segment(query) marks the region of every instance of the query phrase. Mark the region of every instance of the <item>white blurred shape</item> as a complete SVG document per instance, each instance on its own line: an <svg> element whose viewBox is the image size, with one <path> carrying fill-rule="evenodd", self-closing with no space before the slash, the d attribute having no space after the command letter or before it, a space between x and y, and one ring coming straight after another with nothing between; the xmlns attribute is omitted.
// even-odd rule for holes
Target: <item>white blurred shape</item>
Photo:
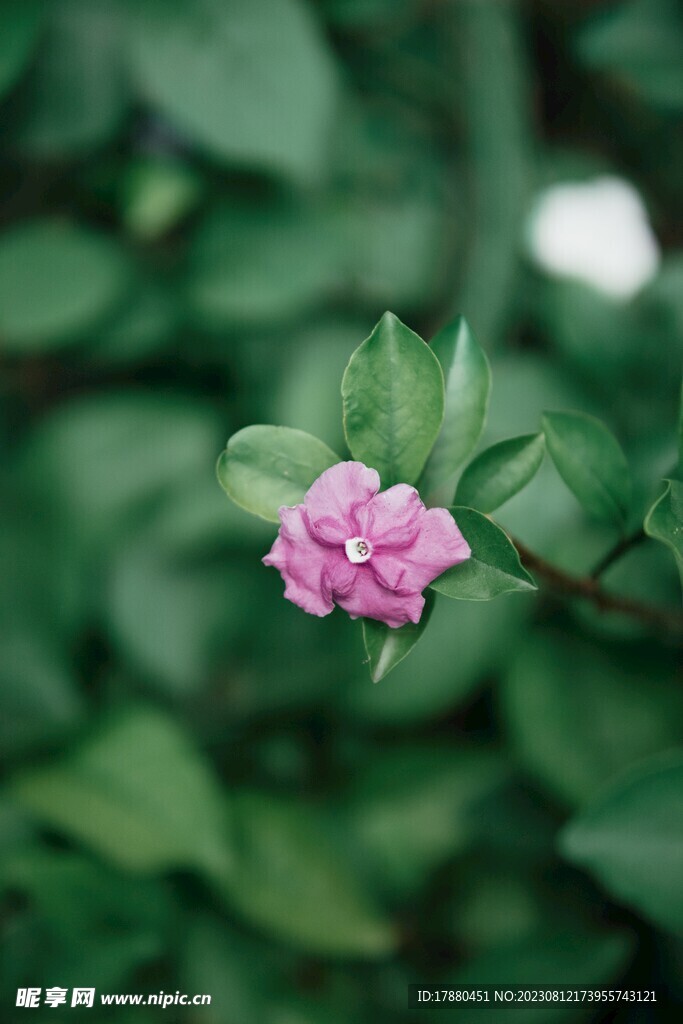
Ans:
<svg viewBox="0 0 683 1024"><path fill-rule="evenodd" d="M660 262L660 250L650 225L645 207L636 189L626 181L614 176L603 176L584 183L561 184L550 187L541 194L532 213L530 228L531 250L536 261L550 273L577 278L613 297L624 299L630 298L655 274Z"/></svg>

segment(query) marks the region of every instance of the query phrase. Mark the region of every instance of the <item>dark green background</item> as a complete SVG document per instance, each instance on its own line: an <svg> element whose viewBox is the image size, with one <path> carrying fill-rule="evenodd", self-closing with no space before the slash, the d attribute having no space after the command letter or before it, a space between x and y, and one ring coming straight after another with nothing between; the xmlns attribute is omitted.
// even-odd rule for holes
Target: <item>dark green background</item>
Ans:
<svg viewBox="0 0 683 1024"><path fill-rule="evenodd" d="M432 1018L407 1011L407 982L471 980L651 988L680 999L683 946L605 893L556 854L557 829L606 782L638 760L683 743L683 696L673 650L633 624L541 597L510 595L487 604L439 601L423 645L379 686L369 681L358 627L338 613L319 621L283 601L280 576L260 565L275 530L232 507L214 480L214 463L229 434L250 422L276 422L310 431L341 450L340 381L345 363L387 307L427 339L455 313L465 313L492 361L495 382L485 443L538 429L542 409L575 408L601 416L621 438L635 472L634 526L674 460L683 310L681 7L670 0L556 3L479 0L3 0L0 4L1 175L0 238L0 740L0 986L3 1023L50 1012L57 1019L153 1020L161 1010L14 1010L17 986L96 986L99 992L209 992L213 1006L162 1014L184 1024L338 1024ZM579 283L546 278L525 256L525 223L534 196L544 184L625 175L643 194L665 258L658 276L630 302L617 302ZM533 484L500 513L500 520L533 548L575 571L586 571L616 540L608 529L591 525L548 463ZM609 586L656 603L679 601L674 563L664 547L648 541L608 574ZM660 1020L657 1009L623 1007L614 1016L589 1010L509 1012L506 1021Z"/></svg>

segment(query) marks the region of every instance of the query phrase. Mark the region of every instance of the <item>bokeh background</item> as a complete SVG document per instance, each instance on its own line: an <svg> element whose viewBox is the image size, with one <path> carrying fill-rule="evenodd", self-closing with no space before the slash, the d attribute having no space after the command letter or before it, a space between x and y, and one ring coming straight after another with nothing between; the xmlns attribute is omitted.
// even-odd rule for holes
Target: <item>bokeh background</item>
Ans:
<svg viewBox="0 0 683 1024"><path fill-rule="evenodd" d="M673 461L683 318L683 21L677 0L246 0L1 0L0 439L0 768L0 1017L9 1023L37 1012L14 1008L17 986L96 986L99 992L211 993L212 1006L164 1011L177 1024L356 1024L445 1017L406 1010L408 982L546 983L657 989L670 1003L682 995L683 945L608 896L556 853L557 829L609 779L644 757L683 743L683 695L673 649L635 624L551 599L511 595L483 605L440 600L422 645L380 685L370 683L358 627L339 614L316 620L283 601L280 576L260 565L275 530L231 506L214 479L215 460L231 432L256 421L308 429L342 452L339 382L348 358L387 307L427 339L452 316L463 312L493 361L494 385L485 443L537 428L542 409L573 408L598 414L618 433L634 468L636 526ZM591 524L549 465L501 512L499 519L533 549L576 571L588 570L616 538ZM680 600L673 562L665 548L648 541L609 571L608 585L665 606ZM509 1021L662 1021L663 1001L654 1006L507 1011ZM159 1009L50 1010L56 1019L152 1021Z"/></svg>

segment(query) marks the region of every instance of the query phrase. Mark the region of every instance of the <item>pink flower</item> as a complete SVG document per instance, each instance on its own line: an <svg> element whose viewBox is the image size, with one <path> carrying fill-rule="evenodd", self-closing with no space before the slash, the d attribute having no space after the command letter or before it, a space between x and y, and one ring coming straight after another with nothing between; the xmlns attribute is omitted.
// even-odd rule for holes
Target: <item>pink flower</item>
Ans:
<svg viewBox="0 0 683 1024"><path fill-rule="evenodd" d="M470 549L449 512L442 508L426 509L415 488L400 483L379 494L380 479L377 471L355 461L340 462L324 472L307 491L303 504L279 509L281 527L272 548L262 562L279 570L286 584L285 597L309 613L323 617L331 612L335 603L347 611L352 618L365 617L377 619L396 629L407 622L418 623L425 603L421 593L440 573L470 557Z"/></svg>

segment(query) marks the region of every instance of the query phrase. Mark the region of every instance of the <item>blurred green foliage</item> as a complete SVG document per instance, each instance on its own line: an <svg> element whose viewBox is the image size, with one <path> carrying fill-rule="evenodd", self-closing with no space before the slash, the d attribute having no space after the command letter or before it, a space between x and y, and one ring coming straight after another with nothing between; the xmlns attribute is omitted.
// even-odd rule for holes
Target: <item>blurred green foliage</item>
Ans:
<svg viewBox="0 0 683 1024"><path fill-rule="evenodd" d="M604 419L622 440L633 471L632 529L674 473L683 315L681 10L675 0L582 0L573 4L481 0L0 0L1 199L0 204L0 759L0 1018L12 1023L17 986L90 985L103 991L212 993L212 1006L164 1011L177 1024L338 1024L407 1019L407 983L421 981L525 982L658 989L663 1000L681 997L683 838L665 807L680 806L683 706L674 650L638 625L544 598L514 594L486 604L438 600L426 639L384 682L370 683L359 633L341 614L315 620L282 600L280 579L259 565L276 529L230 505L216 483L214 465L228 435L250 423L282 423L314 434L342 454L340 376L349 358L387 307L427 339L461 311L492 360L494 385L481 447L538 430L542 411L571 408ZM542 186L620 173L641 190L663 252L661 270L632 299L618 301L581 282L547 276L529 257L524 228L534 195ZM588 571L617 538L611 523L590 523L547 459L534 481L499 512L501 523L531 547L576 572ZM649 540L608 572L609 586L665 606L680 600L675 565L665 547ZM536 1024L590 1019L582 1007L527 1013ZM659 1010L623 1006L610 1021L656 1021ZM119 1021L153 1019L153 1009L111 1012ZM648 526L656 537L672 512L665 502Z"/></svg>

